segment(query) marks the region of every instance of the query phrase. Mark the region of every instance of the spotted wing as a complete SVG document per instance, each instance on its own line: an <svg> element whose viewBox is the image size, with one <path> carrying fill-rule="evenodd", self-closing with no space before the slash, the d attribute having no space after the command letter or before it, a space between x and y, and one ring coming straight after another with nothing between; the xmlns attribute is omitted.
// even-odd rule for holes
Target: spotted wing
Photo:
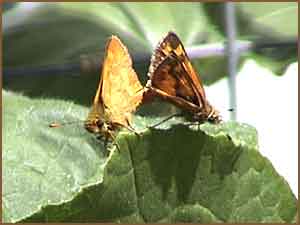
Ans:
<svg viewBox="0 0 300 225"><path fill-rule="evenodd" d="M205 107L206 103L205 93L201 82L198 75L194 69L178 36L174 32L169 32L166 36L158 45L152 57L148 75L150 78L149 82L147 85L161 90L170 95L179 97L194 104L200 108Z"/></svg>

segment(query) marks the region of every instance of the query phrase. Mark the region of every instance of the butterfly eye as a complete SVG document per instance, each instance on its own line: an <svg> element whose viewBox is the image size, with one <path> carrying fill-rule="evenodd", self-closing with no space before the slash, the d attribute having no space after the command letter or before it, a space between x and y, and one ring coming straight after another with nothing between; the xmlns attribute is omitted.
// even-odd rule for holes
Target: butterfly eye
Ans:
<svg viewBox="0 0 300 225"><path fill-rule="evenodd" d="M208 117L208 121L214 123L218 123L222 121L222 120L218 112L214 110L212 110L212 111Z"/></svg>
<svg viewBox="0 0 300 225"><path fill-rule="evenodd" d="M97 119L96 123L97 127L102 127L104 125L103 121Z"/></svg>
<svg viewBox="0 0 300 225"><path fill-rule="evenodd" d="M107 129L111 131L115 130L114 129L112 126L108 126Z"/></svg>

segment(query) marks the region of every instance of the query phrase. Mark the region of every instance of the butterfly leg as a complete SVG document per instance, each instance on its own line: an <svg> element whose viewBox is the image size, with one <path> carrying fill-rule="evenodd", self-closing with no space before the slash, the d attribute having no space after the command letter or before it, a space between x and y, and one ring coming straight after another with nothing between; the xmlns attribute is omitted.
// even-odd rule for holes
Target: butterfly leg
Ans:
<svg viewBox="0 0 300 225"><path fill-rule="evenodd" d="M105 137L103 141L105 149L107 149L108 141L108 137Z"/></svg>
<svg viewBox="0 0 300 225"><path fill-rule="evenodd" d="M126 125L126 129L127 129L132 132L136 134L137 136L141 136L140 135L129 123L127 127Z"/></svg>
<svg viewBox="0 0 300 225"><path fill-rule="evenodd" d="M113 144L115 145L119 153L120 153L120 148L118 144L119 143L114 142Z"/></svg>
<svg viewBox="0 0 300 225"><path fill-rule="evenodd" d="M129 120L126 119L127 126L122 125L122 127L126 128L127 130L134 133L135 135L140 136L140 132L139 134L131 125L129 121Z"/></svg>
<svg viewBox="0 0 300 225"><path fill-rule="evenodd" d="M200 125L204 122L202 120L198 120L193 122L184 123L184 125L189 126L195 126L196 125L197 126L197 130L200 130Z"/></svg>
<svg viewBox="0 0 300 225"><path fill-rule="evenodd" d="M197 121L197 131L201 130L200 129L201 121Z"/></svg>
<svg viewBox="0 0 300 225"><path fill-rule="evenodd" d="M113 145L115 145L119 153L120 153L120 148L117 142L116 141L116 135L115 137L113 133L109 133L109 135L106 139L106 142L110 139L114 140L113 141Z"/></svg>
<svg viewBox="0 0 300 225"><path fill-rule="evenodd" d="M198 124L197 122L185 122L184 125L189 126L193 126L197 123Z"/></svg>
<svg viewBox="0 0 300 225"><path fill-rule="evenodd" d="M107 138L108 137L106 137L103 135L97 135L96 138L98 140L102 142L103 142L105 149L108 141Z"/></svg>
<svg viewBox="0 0 300 225"><path fill-rule="evenodd" d="M178 114L174 114L170 116L169 116L161 121L155 124L148 127L148 129L152 129L164 123L165 122L166 122L174 117L182 116L182 113L176 113Z"/></svg>

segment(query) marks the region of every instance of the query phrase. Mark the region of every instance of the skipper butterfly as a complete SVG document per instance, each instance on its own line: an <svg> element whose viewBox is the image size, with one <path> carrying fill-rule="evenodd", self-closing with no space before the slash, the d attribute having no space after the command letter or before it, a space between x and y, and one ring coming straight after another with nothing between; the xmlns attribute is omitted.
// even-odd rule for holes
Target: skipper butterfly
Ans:
<svg viewBox="0 0 300 225"><path fill-rule="evenodd" d="M131 131L135 130L131 127L132 113L142 101L144 88L140 83L137 75L132 67L132 61L127 49L116 36L112 36L108 41L106 45L106 49L102 66L102 71L99 85L90 111L87 118L84 122L84 126L86 130L97 135L99 138L103 138L105 145L110 141L115 139L115 131L122 127L124 127ZM63 124L53 123L49 127L58 127ZM65 124L74 123L72 122L67 122Z"/></svg>
<svg viewBox="0 0 300 225"><path fill-rule="evenodd" d="M165 100L174 104L180 108L192 114L194 120L201 123L207 121L214 123L219 123L221 119L218 111L212 107L206 98L204 89L198 74L194 69L188 57L183 45L177 35L173 32L169 32L158 45L152 56L148 74L149 79L146 85L147 90L144 98L152 98L152 96L157 96Z"/></svg>
<svg viewBox="0 0 300 225"><path fill-rule="evenodd" d="M85 127L88 131L99 135L100 137L104 137L105 141L110 140L115 138L114 131L121 127L124 127L130 130L133 130L131 125L132 113L142 101L143 93L143 88L132 66L132 61L127 49L116 36L112 36L109 40L106 46L106 50L103 63L101 79L93 102L92 108L85 122Z"/></svg>

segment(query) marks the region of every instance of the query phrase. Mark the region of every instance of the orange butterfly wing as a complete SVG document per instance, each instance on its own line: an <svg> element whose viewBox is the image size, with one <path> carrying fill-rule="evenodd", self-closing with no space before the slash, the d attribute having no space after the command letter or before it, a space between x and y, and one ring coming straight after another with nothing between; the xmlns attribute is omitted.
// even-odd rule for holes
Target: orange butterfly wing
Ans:
<svg viewBox="0 0 300 225"><path fill-rule="evenodd" d="M96 133L101 133L109 132L120 126L129 127L131 120L132 112L136 110L137 106L141 103L143 95L143 88L135 72L132 67L132 61L127 49L116 36L112 36L106 46L106 51L103 62L101 78L94 100L93 105L86 123L86 128L90 131ZM99 127L104 125L106 127Z"/></svg>
<svg viewBox="0 0 300 225"><path fill-rule="evenodd" d="M137 75L132 67L132 61L127 49L121 42L117 37L113 36L109 42L107 48L107 53L103 64L102 77L103 80L101 90L101 98L105 107L105 114L109 117L111 122L125 126L128 126L131 120L131 113L136 110L137 106L141 103L142 97L143 88L139 81ZM97 101L96 96L94 102Z"/></svg>

